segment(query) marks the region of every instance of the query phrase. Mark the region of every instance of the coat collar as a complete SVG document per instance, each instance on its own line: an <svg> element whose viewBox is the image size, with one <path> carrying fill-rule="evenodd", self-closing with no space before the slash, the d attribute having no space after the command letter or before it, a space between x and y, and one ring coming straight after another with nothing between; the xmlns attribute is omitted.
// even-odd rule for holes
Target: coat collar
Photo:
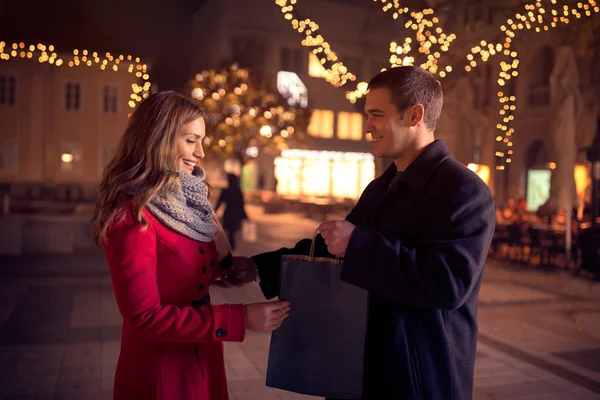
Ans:
<svg viewBox="0 0 600 400"><path fill-rule="evenodd" d="M427 146L423 151L406 169L399 179L399 182L403 182L418 193L422 192L429 179L437 168L444 160L450 156L450 152L445 144L442 140L436 140ZM396 166L393 162L383 174L385 181L390 182L396 174L397 170Z"/></svg>

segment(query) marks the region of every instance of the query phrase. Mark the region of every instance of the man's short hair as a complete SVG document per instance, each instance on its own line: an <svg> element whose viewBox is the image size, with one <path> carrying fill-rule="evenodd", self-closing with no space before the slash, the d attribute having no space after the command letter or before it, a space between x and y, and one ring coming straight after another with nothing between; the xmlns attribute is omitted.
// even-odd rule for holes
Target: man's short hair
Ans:
<svg viewBox="0 0 600 400"><path fill-rule="evenodd" d="M391 93L392 101L396 106L397 110L401 112L414 105L419 104L423 105L425 111L424 118L424 123L431 131L435 130L437 122L441 113L443 102L443 93L440 82L429 72L419 67L411 66L403 66L401 67L395 67L379 73L371 79L368 85L369 89L384 88L388 89Z"/></svg>

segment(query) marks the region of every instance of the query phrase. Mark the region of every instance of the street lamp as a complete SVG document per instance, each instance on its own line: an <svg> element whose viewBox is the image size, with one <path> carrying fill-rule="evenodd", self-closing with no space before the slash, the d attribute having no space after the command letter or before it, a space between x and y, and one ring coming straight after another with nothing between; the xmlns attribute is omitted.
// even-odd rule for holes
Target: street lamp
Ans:
<svg viewBox="0 0 600 400"><path fill-rule="evenodd" d="M591 164L592 191L591 195L592 209L592 228L595 232L597 225L597 219L600 215L599 204L600 175L600 117L597 121L597 131L592 145L587 150L587 157Z"/></svg>
<svg viewBox="0 0 600 400"><path fill-rule="evenodd" d="M581 247L582 253L581 268L596 274L596 280L600 280L600 253L599 238L600 234L598 227L597 220L599 216L600 166L600 117L597 121L597 130L596 135L592 144L587 150L587 159L591 162L592 194L591 198L592 204L592 223L590 228L582 230L581 235Z"/></svg>

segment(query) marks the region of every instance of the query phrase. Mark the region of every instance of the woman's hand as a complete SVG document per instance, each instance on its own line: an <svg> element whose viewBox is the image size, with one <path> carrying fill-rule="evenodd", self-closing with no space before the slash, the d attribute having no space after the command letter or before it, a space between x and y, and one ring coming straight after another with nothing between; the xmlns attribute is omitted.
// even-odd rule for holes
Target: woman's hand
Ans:
<svg viewBox="0 0 600 400"><path fill-rule="evenodd" d="M213 214L213 223L217 230L213 239L215 243L219 260L223 260L231 251L231 247L226 234L221 224L220 223L216 214Z"/></svg>
<svg viewBox="0 0 600 400"><path fill-rule="evenodd" d="M246 317L246 325L248 330L260 332L270 332L278 329L285 318L289 315L290 307L290 303L286 301L273 301L269 302L264 302L245 305Z"/></svg>

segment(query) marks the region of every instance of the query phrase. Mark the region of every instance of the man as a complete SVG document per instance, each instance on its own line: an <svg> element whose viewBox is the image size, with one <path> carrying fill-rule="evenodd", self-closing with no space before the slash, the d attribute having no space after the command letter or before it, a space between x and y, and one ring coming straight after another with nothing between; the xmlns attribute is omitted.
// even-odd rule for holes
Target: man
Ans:
<svg viewBox="0 0 600 400"><path fill-rule="evenodd" d="M442 109L443 97L441 86L431 74L417 67L398 67L380 73L371 80L365 106L367 116L366 131L372 135L372 151L375 156L392 158L395 162L365 189L357 204L344 221L329 221L320 225L321 238L316 245L322 255L332 254L344 258L341 280L369 291L369 311L365 349L363 399L400 399L467 400L472 398L477 335L477 306L484 262L493 236L495 217L493 198L489 189L473 172L452 158L443 142L434 140L434 131ZM293 248L253 256L261 279L261 287L266 297L271 298L278 294L280 255L307 253L311 240L303 240Z"/></svg>

